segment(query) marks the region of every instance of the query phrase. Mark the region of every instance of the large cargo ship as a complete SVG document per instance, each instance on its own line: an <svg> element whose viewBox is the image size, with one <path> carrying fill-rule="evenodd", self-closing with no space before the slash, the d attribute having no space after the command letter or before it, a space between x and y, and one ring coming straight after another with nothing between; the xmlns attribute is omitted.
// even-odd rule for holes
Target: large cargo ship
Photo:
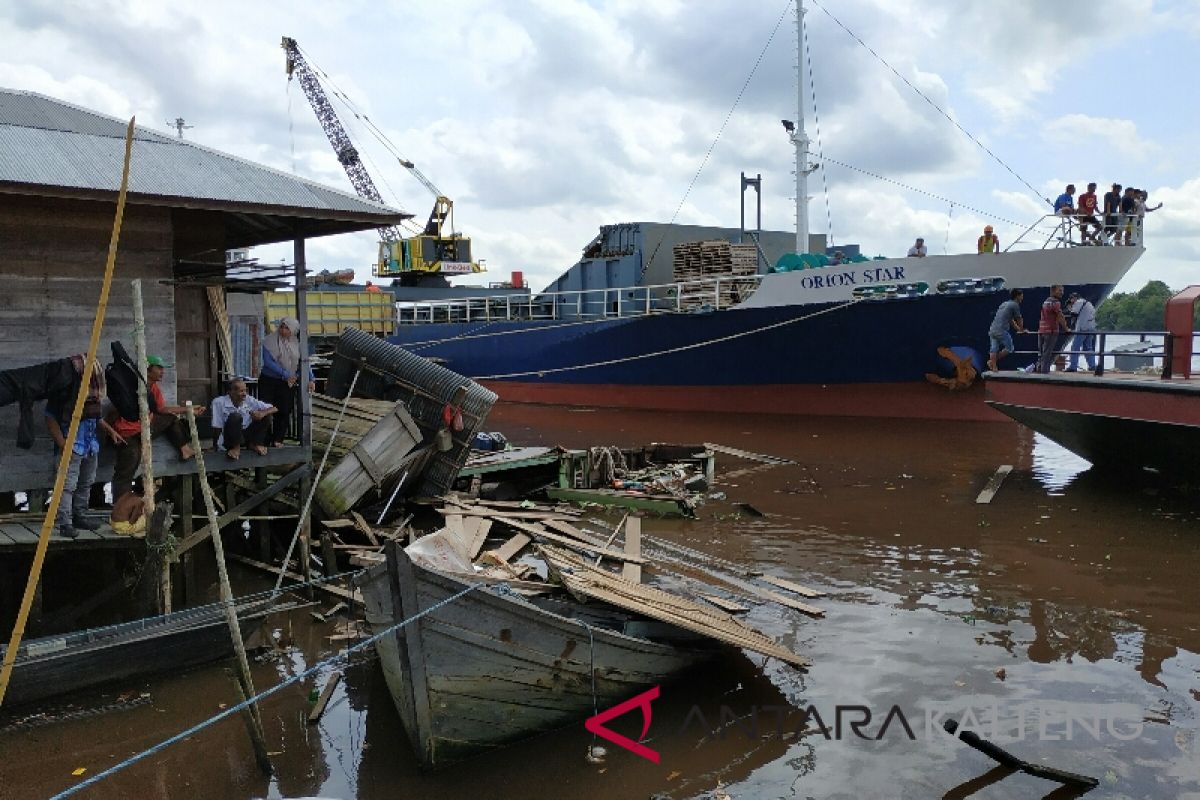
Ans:
<svg viewBox="0 0 1200 800"><path fill-rule="evenodd" d="M813 170L803 118L803 103L798 96L796 120L783 120L796 156L796 233L792 234L637 223L605 226L584 250L582 259L541 293L522 298L485 296L430 303L401 303L398 331L390 340L487 385L505 401L733 413L825 414L948 419L1005 419L984 404L982 387L971 382L987 361L989 323L1012 288L1024 289L1023 316L1035 330L1039 306L1055 283L1099 305L1144 251L1139 231L1132 246L1081 246L1072 216L1044 217L1003 252L869 260L849 250L829 264L821 237L809 237L807 175ZM1033 358L1012 355L1000 367L1021 366ZM806 86L803 53L798 54L798 87ZM1020 337L1017 349L1036 350L1036 340ZM798 31L803 31L804 2L797 2ZM742 191L757 179L742 178Z"/></svg>
<svg viewBox="0 0 1200 800"><path fill-rule="evenodd" d="M974 351L979 368L986 361L989 323L1011 288L1024 288L1023 319L1035 329L1040 304L1053 284L1060 283L1098 305L1144 251L1143 246L1038 248L991 255L973 254L868 260L779 273L725 276L658 284L636 280L664 237L687 237L685 226L607 225L582 259L548 290L521 301L509 296L402 305L397 333L390 340L485 384L506 401L535 403L737 413L815 414L952 419L1003 419L984 404L982 386L952 392L924 377L946 367L938 348ZM1034 357L1010 356L1000 367L1022 366ZM1036 350L1034 337L1018 337L1018 349ZM718 231L707 229L691 234L711 241Z"/></svg>

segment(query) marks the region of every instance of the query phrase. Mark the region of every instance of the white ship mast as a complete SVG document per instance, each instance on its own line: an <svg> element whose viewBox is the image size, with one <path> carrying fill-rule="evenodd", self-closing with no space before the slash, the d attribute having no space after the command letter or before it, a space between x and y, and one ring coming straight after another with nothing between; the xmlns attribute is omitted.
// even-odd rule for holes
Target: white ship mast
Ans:
<svg viewBox="0 0 1200 800"><path fill-rule="evenodd" d="M804 128L804 102L803 95L805 82L804 23L805 8L802 0L797 0L797 65L797 96L796 119L793 127L785 124L795 149L795 173L796 253L807 253L809 248L808 197L807 182L808 175L816 168L809 165L809 150L810 140Z"/></svg>

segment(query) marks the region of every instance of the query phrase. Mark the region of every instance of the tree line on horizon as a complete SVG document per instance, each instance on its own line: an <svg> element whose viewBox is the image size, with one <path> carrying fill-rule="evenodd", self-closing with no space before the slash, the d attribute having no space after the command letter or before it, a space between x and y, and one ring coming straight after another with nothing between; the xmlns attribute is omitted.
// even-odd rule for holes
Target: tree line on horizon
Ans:
<svg viewBox="0 0 1200 800"><path fill-rule="evenodd" d="M1124 331L1161 331L1165 328L1164 316L1165 302L1176 293L1161 280L1150 280L1144 287L1135 292L1111 294L1097 309L1096 320L1097 327L1101 330ZM1200 307L1196 309L1195 324L1200 330Z"/></svg>

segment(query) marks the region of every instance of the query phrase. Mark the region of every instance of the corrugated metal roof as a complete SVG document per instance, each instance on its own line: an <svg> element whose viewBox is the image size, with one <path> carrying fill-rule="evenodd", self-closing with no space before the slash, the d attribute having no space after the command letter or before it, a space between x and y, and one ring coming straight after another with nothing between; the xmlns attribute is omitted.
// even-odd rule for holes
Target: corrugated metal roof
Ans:
<svg viewBox="0 0 1200 800"><path fill-rule="evenodd" d="M302 210L395 217L405 212L187 141L136 128L129 189L132 194ZM126 122L34 93L0 89L0 182L85 190L118 191L123 160Z"/></svg>

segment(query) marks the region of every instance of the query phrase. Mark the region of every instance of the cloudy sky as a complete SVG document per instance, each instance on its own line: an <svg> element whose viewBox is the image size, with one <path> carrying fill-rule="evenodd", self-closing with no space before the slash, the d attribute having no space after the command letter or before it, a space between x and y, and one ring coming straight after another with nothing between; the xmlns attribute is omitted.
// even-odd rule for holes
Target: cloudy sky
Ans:
<svg viewBox="0 0 1200 800"><path fill-rule="evenodd" d="M337 91L456 202L456 221L489 264L489 281L522 269L538 289L572 264L600 225L628 220L738 226L738 173L763 174L764 228L792 230L792 149L778 120L795 117L795 14L788 0L594 0L291 3L16 0L0 9L0 85L40 92L165 131L176 116L195 126L184 134L197 142L338 187L351 189L298 85L286 81L280 37L291 35ZM1165 206L1148 218L1148 253L1120 285L1126 291L1158 277L1177 288L1200 279L1200 104L1194 87L1200 38L1200 3L1193 0L1056 0L806 0L814 89L805 88L809 132L828 159L810 183L812 228L871 253L898 255L920 234L934 253L969 251L984 222L992 222L1006 245L1068 182L1137 185ZM433 199L339 99L333 101L387 201L424 219ZM316 268L354 268L368 278L375 238L365 233L311 242L309 259ZM999 164L850 36L830 13L1006 164ZM290 250L262 248L254 254L274 261Z"/></svg>

